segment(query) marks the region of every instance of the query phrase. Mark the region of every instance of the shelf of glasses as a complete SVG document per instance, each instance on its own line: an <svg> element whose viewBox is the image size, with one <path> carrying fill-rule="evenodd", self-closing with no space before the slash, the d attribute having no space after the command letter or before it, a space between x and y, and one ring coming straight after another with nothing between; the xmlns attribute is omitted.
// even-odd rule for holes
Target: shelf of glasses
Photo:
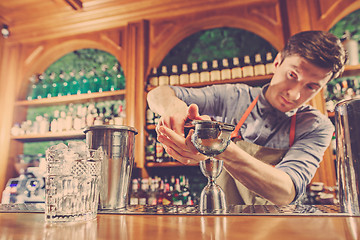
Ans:
<svg viewBox="0 0 360 240"><path fill-rule="evenodd" d="M97 99L102 100L110 99L114 97L123 96L125 96L126 90L117 90L115 91L99 92L95 93L81 94L64 96L47 98L31 100L23 100L17 101L15 102L15 106L32 106L34 107L56 105L71 103L76 103L87 102L91 100L92 100L96 101Z"/></svg>
<svg viewBox="0 0 360 240"><path fill-rule="evenodd" d="M47 141L56 140L80 139L85 139L85 135L83 131L81 130L74 131L76 130L72 131L56 132L49 132L42 134L28 134L16 136L12 136L11 139L13 140L17 140L23 142Z"/></svg>

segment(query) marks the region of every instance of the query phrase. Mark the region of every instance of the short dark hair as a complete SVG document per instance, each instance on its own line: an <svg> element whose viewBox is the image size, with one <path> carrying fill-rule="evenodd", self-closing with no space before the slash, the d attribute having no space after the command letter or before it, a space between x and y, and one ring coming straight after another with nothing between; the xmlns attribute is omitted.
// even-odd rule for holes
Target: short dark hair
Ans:
<svg viewBox="0 0 360 240"><path fill-rule="evenodd" d="M331 70L333 74L332 75L331 79L338 78L343 71L345 63L347 59L347 55L345 50L339 38L332 34L328 32L324 31L303 31L305 32L300 32L290 37L290 38L281 52L282 59L281 62L287 57L293 55L298 55L318 67Z"/></svg>

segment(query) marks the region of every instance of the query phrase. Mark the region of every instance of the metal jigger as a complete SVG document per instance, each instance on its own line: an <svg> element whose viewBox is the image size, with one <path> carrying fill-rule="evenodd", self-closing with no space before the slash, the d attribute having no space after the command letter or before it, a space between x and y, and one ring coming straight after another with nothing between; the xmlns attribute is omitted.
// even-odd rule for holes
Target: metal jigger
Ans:
<svg viewBox="0 0 360 240"><path fill-rule="evenodd" d="M231 133L234 129L233 125L226 124L214 121L200 120L191 122L195 125L195 130L191 140L194 145L199 152L209 157L210 158L200 162L200 168L202 172L208 179L208 183L202 191L200 198L200 213L207 213L222 212L226 211L226 205L225 194L219 185L216 184L216 179L221 173L223 166L223 161L216 159L213 157L221 153L226 149L230 142L230 137Z"/></svg>

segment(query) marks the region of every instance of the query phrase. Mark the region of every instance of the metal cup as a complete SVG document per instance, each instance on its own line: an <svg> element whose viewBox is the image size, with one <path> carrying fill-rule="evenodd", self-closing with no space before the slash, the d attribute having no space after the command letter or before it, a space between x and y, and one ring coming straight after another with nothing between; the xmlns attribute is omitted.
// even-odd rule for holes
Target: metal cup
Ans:
<svg viewBox="0 0 360 240"><path fill-rule="evenodd" d="M114 125L100 125L98 126L92 126L85 129L84 131L86 135L86 142L90 148L95 148L102 147L105 155L104 158L102 172L102 181L100 187L100 194L99 209L109 209L126 208L128 200L128 192L134 160L135 136L138 131L134 128L126 126Z"/></svg>

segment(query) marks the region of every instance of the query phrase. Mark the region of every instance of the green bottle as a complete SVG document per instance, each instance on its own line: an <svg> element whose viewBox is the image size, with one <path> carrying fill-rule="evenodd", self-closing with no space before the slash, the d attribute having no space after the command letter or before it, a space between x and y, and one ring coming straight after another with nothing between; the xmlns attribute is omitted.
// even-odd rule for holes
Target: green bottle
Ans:
<svg viewBox="0 0 360 240"><path fill-rule="evenodd" d="M81 93L80 88L79 80L77 79L75 75L75 71L73 71L75 70L71 71L69 75L70 77L69 81L70 87L69 86L70 94L73 95L79 94Z"/></svg>
<svg viewBox="0 0 360 240"><path fill-rule="evenodd" d="M60 88L59 84L59 80L60 80L58 76L57 76L55 72L52 72L49 77L49 81L51 84L50 93L52 98L53 97L57 97L59 94L59 88Z"/></svg>
<svg viewBox="0 0 360 240"><path fill-rule="evenodd" d="M80 84L80 92L83 94L87 93L91 93L90 82L86 75L84 70L82 70L79 72Z"/></svg>
<svg viewBox="0 0 360 240"><path fill-rule="evenodd" d="M32 100L37 98L37 79L36 75L32 75L29 79L30 83L29 84L27 96L27 100Z"/></svg>
<svg viewBox="0 0 360 240"><path fill-rule="evenodd" d="M112 78L108 70L108 66L104 64L104 65L101 66L102 76L101 76L103 91L114 91L115 88L113 82Z"/></svg>
<svg viewBox="0 0 360 240"><path fill-rule="evenodd" d="M97 74L95 69L93 69L90 73L90 86L91 92L95 93L96 92L103 92L103 87L101 85L101 81L98 75Z"/></svg>
<svg viewBox="0 0 360 240"><path fill-rule="evenodd" d="M125 87L125 79L123 71L121 67L117 62L113 67L112 69L113 81L114 89L117 90L124 89Z"/></svg>

